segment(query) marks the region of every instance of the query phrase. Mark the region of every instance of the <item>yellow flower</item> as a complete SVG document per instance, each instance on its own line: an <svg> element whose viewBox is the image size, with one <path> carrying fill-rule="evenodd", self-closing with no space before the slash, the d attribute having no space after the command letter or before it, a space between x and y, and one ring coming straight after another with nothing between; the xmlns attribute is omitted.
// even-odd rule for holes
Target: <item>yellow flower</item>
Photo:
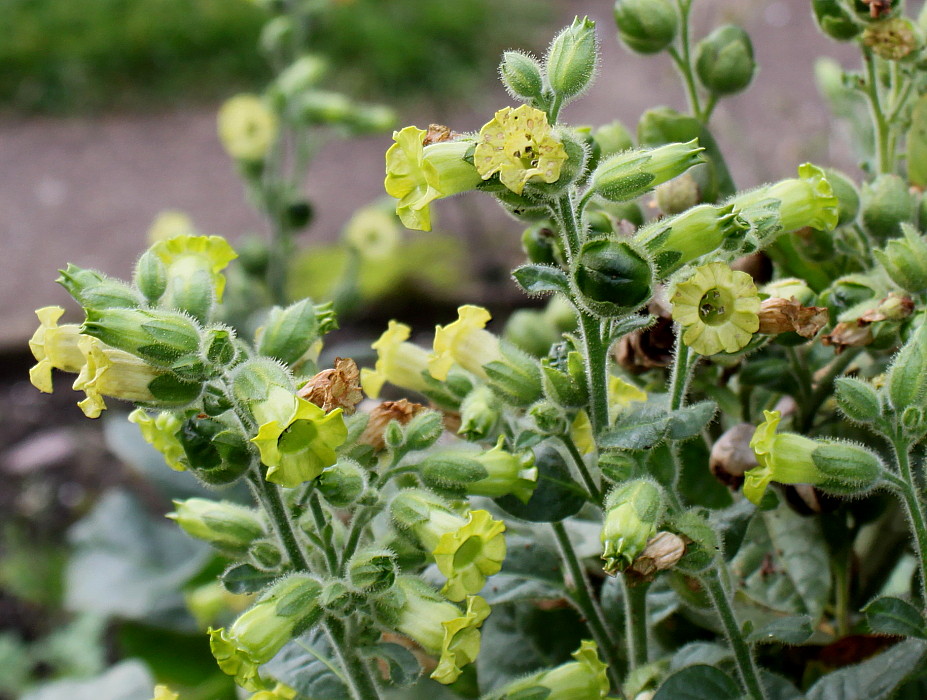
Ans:
<svg viewBox="0 0 927 700"><path fill-rule="evenodd" d="M428 368L434 379L445 380L452 365L456 364L484 379L488 376L482 368L485 364L502 359L499 347L499 338L484 329L491 317L490 313L484 308L471 305L458 307L458 320L446 326L438 326L435 333L433 353L428 360Z"/></svg>
<svg viewBox="0 0 927 700"><path fill-rule="evenodd" d="M384 383L388 382L397 386L415 391L421 391L428 385L422 373L428 370L429 356L425 350L412 343L407 341L411 333L410 326L391 320L387 329L371 347L378 352L378 357L374 369L365 368L361 369L361 385L365 393L372 398L378 397Z"/></svg>
<svg viewBox="0 0 927 700"><path fill-rule="evenodd" d="M431 230L430 203L434 200L474 189L481 180L475 168L464 158L471 145L469 141L451 140L425 145L426 131L413 126L409 126L393 134L394 144L386 151L386 174L384 185L387 193L397 199L396 212L402 222L407 228L426 231Z"/></svg>
<svg viewBox="0 0 927 700"><path fill-rule="evenodd" d="M196 230L192 220L185 212L174 210L166 210L159 213L148 230L147 237L150 244L182 235L196 235Z"/></svg>
<svg viewBox="0 0 927 700"><path fill-rule="evenodd" d="M439 571L448 579L441 592L453 601L461 601L469 594L477 593L484 587L487 577L499 572L506 555L506 545L503 533L506 525L501 521L494 520L486 510L469 511L469 520L457 529L441 534L432 553Z"/></svg>
<svg viewBox="0 0 927 700"><path fill-rule="evenodd" d="M253 408L254 415L262 422L256 436L251 440L258 448L262 463L269 467L266 480L291 489L318 477L324 468L336 463L336 449L347 439L347 429L340 408L326 414L324 410L309 402L290 393L281 387L273 386L269 391L270 397Z"/></svg>
<svg viewBox="0 0 927 700"><path fill-rule="evenodd" d="M776 433L782 415L777 411L764 411L765 422L758 426L750 443L760 465L745 472L743 493L752 503L759 504L771 480L786 484L816 484L822 482L826 477L815 464L811 454L820 444L802 435L789 433Z"/></svg>
<svg viewBox="0 0 927 700"><path fill-rule="evenodd" d="M479 135L480 139L474 154L474 163L483 181L498 173L502 184L516 194L521 194L526 184L532 180L540 180L547 183L552 183L558 180L563 163L567 160L567 154L562 143L555 137L544 112L526 105L514 109L507 107L497 111L493 119L482 127Z"/></svg>
<svg viewBox="0 0 927 700"><path fill-rule="evenodd" d="M238 255L225 239L219 236L178 235L172 238L158 241L150 249L167 268L171 277L191 277L200 271L206 271L211 277L215 288L216 300L221 302L225 284L225 277L221 273Z"/></svg>
<svg viewBox="0 0 927 700"><path fill-rule="evenodd" d="M571 655L575 660L515 681L488 696L485 700L499 700L518 697L525 693L525 697L533 697L560 698L572 700L600 700L608 695L610 684L607 674L608 666L599 659L596 642L583 640L579 649Z"/></svg>
<svg viewBox="0 0 927 700"><path fill-rule="evenodd" d="M161 412L153 418L143 409L135 409L128 417L129 421L138 425L144 439L163 455L168 466L175 471L185 471L187 467L186 456L183 448L176 436L181 427L182 421L170 412Z"/></svg>
<svg viewBox="0 0 927 700"><path fill-rule="evenodd" d="M722 351L730 353L738 351L747 345L759 327L760 299L751 277L746 273L732 270L724 263L716 262L696 268L693 275L677 286L671 300L673 319L682 326L683 342L699 354L712 355Z"/></svg>
<svg viewBox="0 0 927 700"><path fill-rule="evenodd" d="M389 259L397 250L400 240L400 229L396 222L395 217L390 211L385 211L382 207L374 205L361 208L351 217L344 230L344 239L364 260L377 261Z"/></svg>
<svg viewBox="0 0 927 700"><path fill-rule="evenodd" d="M223 146L233 158L245 161L260 161L264 159L276 139L278 128L277 118L267 107L261 98L250 94L241 94L231 98L224 103L218 112L218 133Z"/></svg>
<svg viewBox="0 0 927 700"><path fill-rule="evenodd" d="M89 336L81 336L77 344L84 356L84 363L72 389L85 392L86 398L77 404L88 418L97 418L107 407L103 399L104 395L134 402L154 402L156 398L149 388L150 383L167 373L156 369L132 354L106 346L98 340Z"/></svg>
<svg viewBox="0 0 927 700"><path fill-rule="evenodd" d="M462 671L462 667L476 660L479 653L481 640L479 628L491 611L487 602L479 596L467 596L467 611L462 615L443 622L444 636L438 665L429 677L443 684L447 684L455 682Z"/></svg>
<svg viewBox="0 0 927 700"><path fill-rule="evenodd" d="M38 363L29 370L30 382L42 392L49 393L53 392L52 369L57 369L67 372L75 373L79 372L84 363L84 357L78 346L80 336L80 326L76 324L67 324L59 326L57 322L64 313L64 308L57 306L49 306L35 310L41 324L29 341L29 346Z"/></svg>
<svg viewBox="0 0 927 700"><path fill-rule="evenodd" d="M179 695L175 692L171 691L166 685L157 685L154 689L152 700L179 700Z"/></svg>

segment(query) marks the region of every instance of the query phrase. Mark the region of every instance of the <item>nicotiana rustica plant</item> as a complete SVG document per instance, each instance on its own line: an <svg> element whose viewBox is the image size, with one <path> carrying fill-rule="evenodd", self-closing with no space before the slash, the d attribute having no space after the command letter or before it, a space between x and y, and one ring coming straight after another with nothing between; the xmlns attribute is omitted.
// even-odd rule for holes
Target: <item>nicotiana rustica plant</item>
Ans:
<svg viewBox="0 0 927 700"><path fill-rule="evenodd" d="M927 521L922 470L927 421L927 245L920 187L927 183L927 97L921 20L908 20L895 0L814 0L814 16L825 35L860 45L864 69L827 88L865 98L873 124L861 192L849 177L816 164L798 164L796 176L738 192L708 125L716 102L749 86L755 71L750 37L738 26L721 26L693 45L689 29L690 0L617 0L618 37L634 52L668 54L683 77L690 113L658 108L643 114L634 140L618 122L591 129L562 122L561 109L588 89L597 69L598 41L592 21L578 18L555 37L543 58L508 51L499 72L517 106L503 106L474 134L439 126L400 128L386 154L386 188L405 227L427 230L439 199L479 190L524 224L525 263L513 270L514 281L530 296L549 295L547 308L518 312L500 334L486 309L468 304L435 331L431 349L412 341L411 327L393 320L373 344L377 361L361 369L347 357L320 369L319 348L336 323L330 304L303 300L274 307L254 334L223 323L224 269L236 254L222 239L185 234L157 243L141 257L131 284L70 266L60 280L85 311L83 324L60 324L62 308L39 309L31 380L51 392L54 370L75 374L83 412L96 418L112 396L138 405L130 418L170 466L217 488L244 479L254 496L252 505L200 498L177 501L170 517L189 535L209 543L229 561L220 579L230 591L254 593L250 606L227 625L208 629L210 647L219 667L255 698L379 698L409 683L438 683L460 696L502 700L871 698L922 696L927 644ZM249 97L222 116L230 153L249 163L265 158L276 119ZM638 201L653 192L660 214L646 221ZM298 94L308 83L291 76L279 83ZM360 403L388 389L395 400ZM177 697L161 686L155 698Z"/></svg>

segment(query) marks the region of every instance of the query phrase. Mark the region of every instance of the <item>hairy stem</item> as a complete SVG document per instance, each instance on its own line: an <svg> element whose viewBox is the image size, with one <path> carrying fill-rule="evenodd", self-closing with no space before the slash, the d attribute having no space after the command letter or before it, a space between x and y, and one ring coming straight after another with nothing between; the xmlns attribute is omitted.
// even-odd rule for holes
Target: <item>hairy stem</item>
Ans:
<svg viewBox="0 0 927 700"><path fill-rule="evenodd" d="M627 576L622 576L621 580L623 588L624 598L626 636L629 647L628 651L630 671L648 662L648 633L647 604L646 600L649 583L643 583L636 585L628 581Z"/></svg>
<svg viewBox="0 0 927 700"><path fill-rule="evenodd" d="M340 619L329 616L324 624L328 636L343 668L354 700L379 700L380 696L379 692L367 665L356 652L353 646L349 641L345 625Z"/></svg>
<svg viewBox="0 0 927 700"><path fill-rule="evenodd" d="M910 462L910 445L904 437L896 434L891 441L896 461L901 478L900 491L902 499L915 540L915 549L919 562L920 572L921 594L923 599L927 604L927 527L923 506L920 501Z"/></svg>

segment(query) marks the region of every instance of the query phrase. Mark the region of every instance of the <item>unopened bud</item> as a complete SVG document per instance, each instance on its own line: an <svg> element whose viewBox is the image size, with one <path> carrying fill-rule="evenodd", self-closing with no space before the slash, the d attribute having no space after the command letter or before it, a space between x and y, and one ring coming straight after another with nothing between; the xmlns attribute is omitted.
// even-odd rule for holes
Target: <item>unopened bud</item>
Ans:
<svg viewBox="0 0 927 700"><path fill-rule="evenodd" d="M319 491L328 503L337 508L343 508L351 505L362 495L367 485L366 472L355 462L345 459L341 459L335 464L325 468L320 475L317 487Z"/></svg>
<svg viewBox="0 0 927 700"><path fill-rule="evenodd" d="M616 120L599 127L593 132L593 138L600 148L600 159L629 150L633 147L633 141L630 133L622 122Z"/></svg>
<svg viewBox="0 0 927 700"><path fill-rule="evenodd" d="M643 54L654 54L668 47L676 36L678 23L677 10L669 0L616 0L614 7L614 15L621 41L634 51Z"/></svg>
<svg viewBox="0 0 927 700"><path fill-rule="evenodd" d="M107 345L130 353L155 366L170 368L180 359L198 352L200 347L200 328L192 319L180 313L164 310L151 310L120 308L111 308L106 310L87 309L85 322L82 328L83 333L98 339Z"/></svg>
<svg viewBox="0 0 927 700"><path fill-rule="evenodd" d="M903 223L900 227L904 238L898 238L888 241L883 250L875 250L872 252L891 279L903 289L912 293L918 293L927 289L927 241L913 226Z"/></svg>
<svg viewBox="0 0 927 700"><path fill-rule="evenodd" d="M549 85L559 99L566 100L583 92L591 82L595 72L598 48L595 32L595 23L587 17L581 19L577 17L570 26L561 31L553 40L546 57L545 64Z"/></svg>
<svg viewBox="0 0 927 700"><path fill-rule="evenodd" d="M662 518L665 507L662 491L654 482L643 480L635 480L619 486L608 495L605 502L605 519L600 539L603 545L602 557L605 561L604 571L609 575L613 575L629 566L644 549L647 543L655 534L657 524Z"/></svg>
<svg viewBox="0 0 927 700"><path fill-rule="evenodd" d="M149 250L144 252L137 262L134 273L134 283L151 304L156 304L167 289L167 268L154 252Z"/></svg>
<svg viewBox="0 0 927 700"><path fill-rule="evenodd" d="M283 556L278 543L271 539L261 539L253 542L249 548L248 555L251 562L259 569L263 571L274 571L278 569L283 560Z"/></svg>
<svg viewBox="0 0 927 700"><path fill-rule="evenodd" d="M848 377L840 377L835 380L835 396L839 410L852 421L863 423L869 423L881 417L881 402L878 392L870 384L859 379Z"/></svg>
<svg viewBox="0 0 927 700"><path fill-rule="evenodd" d="M698 184L694 177L689 172L684 174L657 187L655 191L656 204L665 215L674 215L685 211L699 203L700 195Z"/></svg>
<svg viewBox="0 0 927 700"><path fill-rule="evenodd" d="M913 222L916 212L916 202L908 190L906 182L896 174L881 174L872 182L863 185L861 199L863 228L879 242L898 237L902 232L900 224Z"/></svg>
<svg viewBox="0 0 927 700"><path fill-rule="evenodd" d="M348 564L348 577L351 584L365 593L377 593L392 587L399 572L396 554L389 549L369 549L360 551L353 556Z"/></svg>
<svg viewBox="0 0 927 700"><path fill-rule="evenodd" d="M275 358L288 365L295 365L317 340L322 335L337 326L331 314L330 305L314 305L310 299L304 299L285 308L275 307L271 310L258 340L258 352L263 355Z"/></svg>
<svg viewBox="0 0 927 700"><path fill-rule="evenodd" d="M460 411L461 425L457 433L469 440L477 441L487 439L493 432L501 414L498 400L492 390L484 385L478 385L465 398L461 404Z"/></svg>
<svg viewBox="0 0 927 700"><path fill-rule="evenodd" d="M61 275L57 280L80 305L97 309L118 308L136 308L142 304L142 300L138 292L130 286L118 280L113 279L93 270L79 268L72 264L68 264L66 269L60 271Z"/></svg>
<svg viewBox="0 0 927 700"><path fill-rule="evenodd" d="M540 99L543 89L543 82L540 63L532 56L516 51L505 51L499 70L503 84L512 96L527 102Z"/></svg>
<svg viewBox="0 0 927 700"><path fill-rule="evenodd" d="M814 464L824 477L816 485L824 492L840 495L858 495L867 491L881 481L883 466L878 456L864 447L843 442L831 441L821 443L811 454Z"/></svg>
<svg viewBox="0 0 927 700"><path fill-rule="evenodd" d="M191 498L184 501L174 501L175 511L167 515L176 522L187 534L206 542L226 553L240 555L246 553L254 541L266 535L265 525L259 513L251 509L223 501L214 501L202 498Z"/></svg>
<svg viewBox="0 0 927 700"><path fill-rule="evenodd" d="M542 388L540 370L536 359L508 343L499 344L501 359L487 363L482 367L487 376L487 384L503 399L517 406L527 406L537 401L542 395Z"/></svg>
<svg viewBox="0 0 927 700"><path fill-rule="evenodd" d="M563 409L550 401L542 400L535 404L529 409L528 413L534 420L539 432L546 435L563 435L568 433L569 423L566 415Z"/></svg>
<svg viewBox="0 0 927 700"><path fill-rule="evenodd" d="M635 150L617 154L602 161L591 176L591 186L596 194L610 201L620 202L634 199L648 192L657 186L680 175L693 166L704 161L701 153L704 149L699 146L696 138L686 143L674 143L652 149Z"/></svg>
<svg viewBox="0 0 927 700"><path fill-rule="evenodd" d="M580 302L586 310L594 315L607 318L626 315L638 309L650 299L652 292L653 272L649 261L627 242L607 239L595 239L586 242L574 263L573 276Z"/></svg>
<svg viewBox="0 0 927 700"><path fill-rule="evenodd" d="M725 25L717 29L697 44L695 55L695 69L701 83L713 94L721 96L740 92L748 86L756 70L752 44L748 34L740 27L733 25Z"/></svg>

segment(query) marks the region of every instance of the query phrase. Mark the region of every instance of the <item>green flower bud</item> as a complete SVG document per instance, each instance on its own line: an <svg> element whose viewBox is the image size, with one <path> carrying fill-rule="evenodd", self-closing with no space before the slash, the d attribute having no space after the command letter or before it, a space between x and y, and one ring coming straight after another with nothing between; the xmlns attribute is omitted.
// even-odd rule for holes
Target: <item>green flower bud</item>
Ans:
<svg viewBox="0 0 927 700"><path fill-rule="evenodd" d="M349 506L357 501L363 493L367 485L366 472L355 462L345 459L341 459L333 465L325 468L320 475L317 488L328 503L337 508L343 508Z"/></svg>
<svg viewBox="0 0 927 700"><path fill-rule="evenodd" d="M177 438L183 450L188 468L205 483L212 485L220 485L232 483L242 476L247 469L251 459L251 453L239 430L217 419L193 417L182 422Z"/></svg>
<svg viewBox="0 0 927 700"><path fill-rule="evenodd" d="M250 275L256 277L262 277L266 272L269 261L269 248L266 241L262 238L258 236L253 235L245 238L238 244L239 262L244 270Z"/></svg>
<svg viewBox="0 0 927 700"><path fill-rule="evenodd" d="M669 216L683 212L697 205L700 201L700 194L698 181L688 172L655 188L655 199L658 206L663 213Z"/></svg>
<svg viewBox="0 0 927 700"><path fill-rule="evenodd" d="M803 305L810 305L814 299L815 295L813 290L802 280L795 278L784 278L768 283L762 287L761 292L769 297L784 299L789 300L793 298Z"/></svg>
<svg viewBox="0 0 927 700"><path fill-rule="evenodd" d="M600 148L600 159L619 153L626 151L634 147L633 141L630 133L626 127L620 121L616 120L599 127L593 132L593 138Z"/></svg>
<svg viewBox="0 0 927 700"><path fill-rule="evenodd" d="M303 574L293 574L280 580L266 591L251 608L238 617L229 630L209 630L211 650L221 669L227 674L236 677L236 683L249 690L257 690L261 683L257 667L271 660L287 642L305 632L319 620L323 613L319 600L323 586L315 579Z"/></svg>
<svg viewBox="0 0 927 700"><path fill-rule="evenodd" d="M275 307L270 311L266 322L259 334L257 345L258 352L263 355L275 358L288 365L295 365L325 332L337 327L329 305L314 305L310 299L304 299L285 308Z"/></svg>
<svg viewBox="0 0 927 700"><path fill-rule="evenodd" d="M749 229L749 223L737 214L733 205L718 206L703 204L675 216L656 221L642 228L634 234L632 240L639 245L652 257L659 278L665 278L683 266L702 256L716 251L730 241L737 247Z"/></svg>
<svg viewBox="0 0 927 700"><path fill-rule="evenodd" d="M652 481L639 479L620 485L610 492L605 501L605 519L600 538L603 545L602 558L605 562L604 571L610 575L614 575L619 571L627 568L644 549L649 539L654 535L665 510L664 496L660 487Z"/></svg>
<svg viewBox="0 0 927 700"><path fill-rule="evenodd" d="M495 448L481 453L453 451L438 452L427 457L420 465L420 473L425 484L438 490L446 490L459 495L476 495L494 498L512 494L524 502L529 500L536 486L538 471L534 466L534 456L529 450L515 455L502 449L504 438L500 436Z"/></svg>
<svg viewBox="0 0 927 700"><path fill-rule="evenodd" d="M598 47L595 32L595 23L587 17L580 18L576 17L571 25L562 30L553 40L545 58L545 66L549 84L558 99L564 102L582 93L592 81L596 68Z"/></svg>
<svg viewBox="0 0 927 700"><path fill-rule="evenodd" d="M608 666L599 659L595 642L586 640L582 642L580 648L571 655L575 660L512 682L484 697L484 700L508 700L516 698L539 698L579 700L600 700L609 694L610 684L607 673Z"/></svg>
<svg viewBox="0 0 927 700"><path fill-rule="evenodd" d="M183 501L179 500L174 501L175 510L166 516L176 522L186 533L211 545L220 551L233 556L245 555L254 541L267 535L265 524L259 512L232 503L201 498L191 498Z"/></svg>
<svg viewBox="0 0 927 700"><path fill-rule="evenodd" d="M913 222L916 212L916 202L904 180L896 174L880 174L874 181L863 185L861 198L862 214L861 221L865 230L878 241L883 242L887 239L898 237L901 233L901 223Z"/></svg>
<svg viewBox="0 0 927 700"><path fill-rule="evenodd" d="M685 143L674 143L652 149L635 150L617 154L601 162L591 176L591 187L597 195L611 201L620 202L634 199L648 192L657 186L683 173L691 167L705 161L700 154L704 149L698 146L697 138Z"/></svg>
<svg viewBox="0 0 927 700"><path fill-rule="evenodd" d="M167 268L154 252L149 250L144 252L137 262L134 273L134 283L152 306L157 303L163 295L167 287Z"/></svg>
<svg viewBox="0 0 927 700"><path fill-rule="evenodd" d="M284 70L277 78L271 90L272 94L276 93L283 100L276 100L276 105L281 111L285 101L291 101L310 90L323 78L328 69L327 61L324 57L315 54L303 55Z"/></svg>
<svg viewBox="0 0 927 700"><path fill-rule="evenodd" d="M540 100L543 90L543 80L540 63L532 56L518 51L505 51L499 69L503 85L514 98L530 103L534 100Z"/></svg>
<svg viewBox="0 0 927 700"><path fill-rule="evenodd" d="M606 239L586 241L575 261L572 276L580 302L589 313L605 318L621 316L632 313L649 301L652 292L653 272L650 262L628 242Z"/></svg>
<svg viewBox="0 0 927 700"><path fill-rule="evenodd" d="M135 308L143 304L143 300L137 291L130 286L118 280L113 279L93 270L83 269L69 263L66 269L60 271L61 275L57 280L81 306L94 308L98 310L112 308Z"/></svg>
<svg viewBox="0 0 927 700"><path fill-rule="evenodd" d="M752 44L748 34L740 27L733 25L723 25L699 42L695 51L695 69L701 83L714 95L721 96L733 94L741 91L749 85L756 71Z"/></svg>
<svg viewBox="0 0 927 700"><path fill-rule="evenodd" d="M132 354L155 366L169 368L186 356L198 353L200 346L200 328L193 320L181 313L163 310L151 310L120 308L100 310L88 308L81 332L97 339L109 346Z"/></svg>
<svg viewBox="0 0 927 700"><path fill-rule="evenodd" d="M838 0L812 0L812 7L817 24L821 31L828 36L839 41L847 41L858 35L862 29L862 23L857 20L853 13L847 10L843 3Z"/></svg>
<svg viewBox="0 0 927 700"><path fill-rule="evenodd" d="M278 363L268 358L253 358L236 367L232 375L232 388L235 398L247 406L252 407L267 400L276 389L281 388L291 394L295 394L296 388L290 374Z"/></svg>
<svg viewBox="0 0 927 700"><path fill-rule="evenodd" d="M614 7L614 15L621 41L634 51L643 54L652 54L657 53L670 46L676 35L678 27L678 18L676 9L669 0L616 0Z"/></svg>
<svg viewBox="0 0 927 700"><path fill-rule="evenodd" d="M340 124L348 119L355 106L348 97L340 93L318 90L314 90L303 94L295 101L294 108L299 118L310 124Z"/></svg>
<svg viewBox="0 0 927 700"><path fill-rule="evenodd" d="M883 250L874 250L873 254L894 283L906 291L913 293L918 293L927 290L927 240L910 225L902 222L901 227L904 239L896 239L888 241Z"/></svg>
<svg viewBox="0 0 927 700"><path fill-rule="evenodd" d="M924 432L924 412L919 406L909 406L902 411L901 424L903 429L908 436L916 440L923 436Z"/></svg>
<svg viewBox="0 0 927 700"><path fill-rule="evenodd" d="M469 440L476 441L487 439L493 432L501 414L498 400L490 388L484 385L478 385L465 398L461 404L460 410L461 426L457 433Z"/></svg>
<svg viewBox="0 0 927 700"><path fill-rule="evenodd" d="M530 262L542 264L556 264L560 247L559 237L551 229L549 219L533 224L524 231L521 238L522 248Z"/></svg>
<svg viewBox="0 0 927 700"><path fill-rule="evenodd" d="M886 60L893 61L900 61L910 57L916 56L923 45L923 39L915 24L909 19L902 17L894 17L869 24L863 33L862 40L863 44L872 49L873 53Z"/></svg>
<svg viewBox="0 0 927 700"><path fill-rule="evenodd" d="M550 401L559 406L570 408L582 408L588 403L588 390L584 373L582 356L579 352L571 351L566 354L562 361L553 358L542 360L541 365L544 394Z"/></svg>
<svg viewBox="0 0 927 700"><path fill-rule="evenodd" d="M850 377L840 377L835 380L835 397L838 407L845 416L854 422L865 423L870 423L878 419L882 415L880 397L876 391L869 383Z"/></svg>
<svg viewBox="0 0 927 700"><path fill-rule="evenodd" d="M858 189L852 180L841 172L832 168L824 168L823 171L838 201L838 219L837 226L842 226L854 222L859 211L860 205L860 197Z"/></svg>
<svg viewBox="0 0 927 700"><path fill-rule="evenodd" d="M347 568L349 581L354 587L368 594L378 593L387 590L393 586L399 573L396 554L389 549L366 549L358 552L349 560Z"/></svg>
<svg viewBox="0 0 927 700"><path fill-rule="evenodd" d="M262 51L266 54L272 56L283 51L287 48L292 45L292 39L294 31L293 22L289 16L277 16L269 20L262 29L259 39L259 45Z"/></svg>
<svg viewBox="0 0 927 700"><path fill-rule="evenodd" d="M374 134L386 132L394 128L398 121L397 113L391 108L384 105L362 105L356 106L348 116L347 122L352 134L362 135L367 134Z"/></svg>
<svg viewBox="0 0 927 700"><path fill-rule="evenodd" d="M627 481L635 476L638 471L638 466L636 462L624 452L604 452L599 455L598 462L599 469L604 477L613 482L619 484Z"/></svg>
<svg viewBox="0 0 927 700"><path fill-rule="evenodd" d="M204 354L208 362L224 370L234 365L238 354L238 349L235 343L235 332L231 328L215 327L205 331L203 345Z"/></svg>
<svg viewBox="0 0 927 700"><path fill-rule="evenodd" d="M539 433L543 435L551 435L556 436L568 434L570 425L564 410L557 405L547 400L542 400L530 407L528 413L534 421Z"/></svg>
<svg viewBox="0 0 927 700"><path fill-rule="evenodd" d="M927 348L927 323L922 323L911 335L905 344L895 356L887 377L887 395L896 413L903 411L907 406L920 404L927 396L927 354L924 349Z"/></svg>
<svg viewBox="0 0 927 700"><path fill-rule="evenodd" d="M535 357L546 355L551 345L559 341L562 335L559 329L548 321L543 311L532 309L519 309L512 314L506 323L503 333L503 339Z"/></svg>

